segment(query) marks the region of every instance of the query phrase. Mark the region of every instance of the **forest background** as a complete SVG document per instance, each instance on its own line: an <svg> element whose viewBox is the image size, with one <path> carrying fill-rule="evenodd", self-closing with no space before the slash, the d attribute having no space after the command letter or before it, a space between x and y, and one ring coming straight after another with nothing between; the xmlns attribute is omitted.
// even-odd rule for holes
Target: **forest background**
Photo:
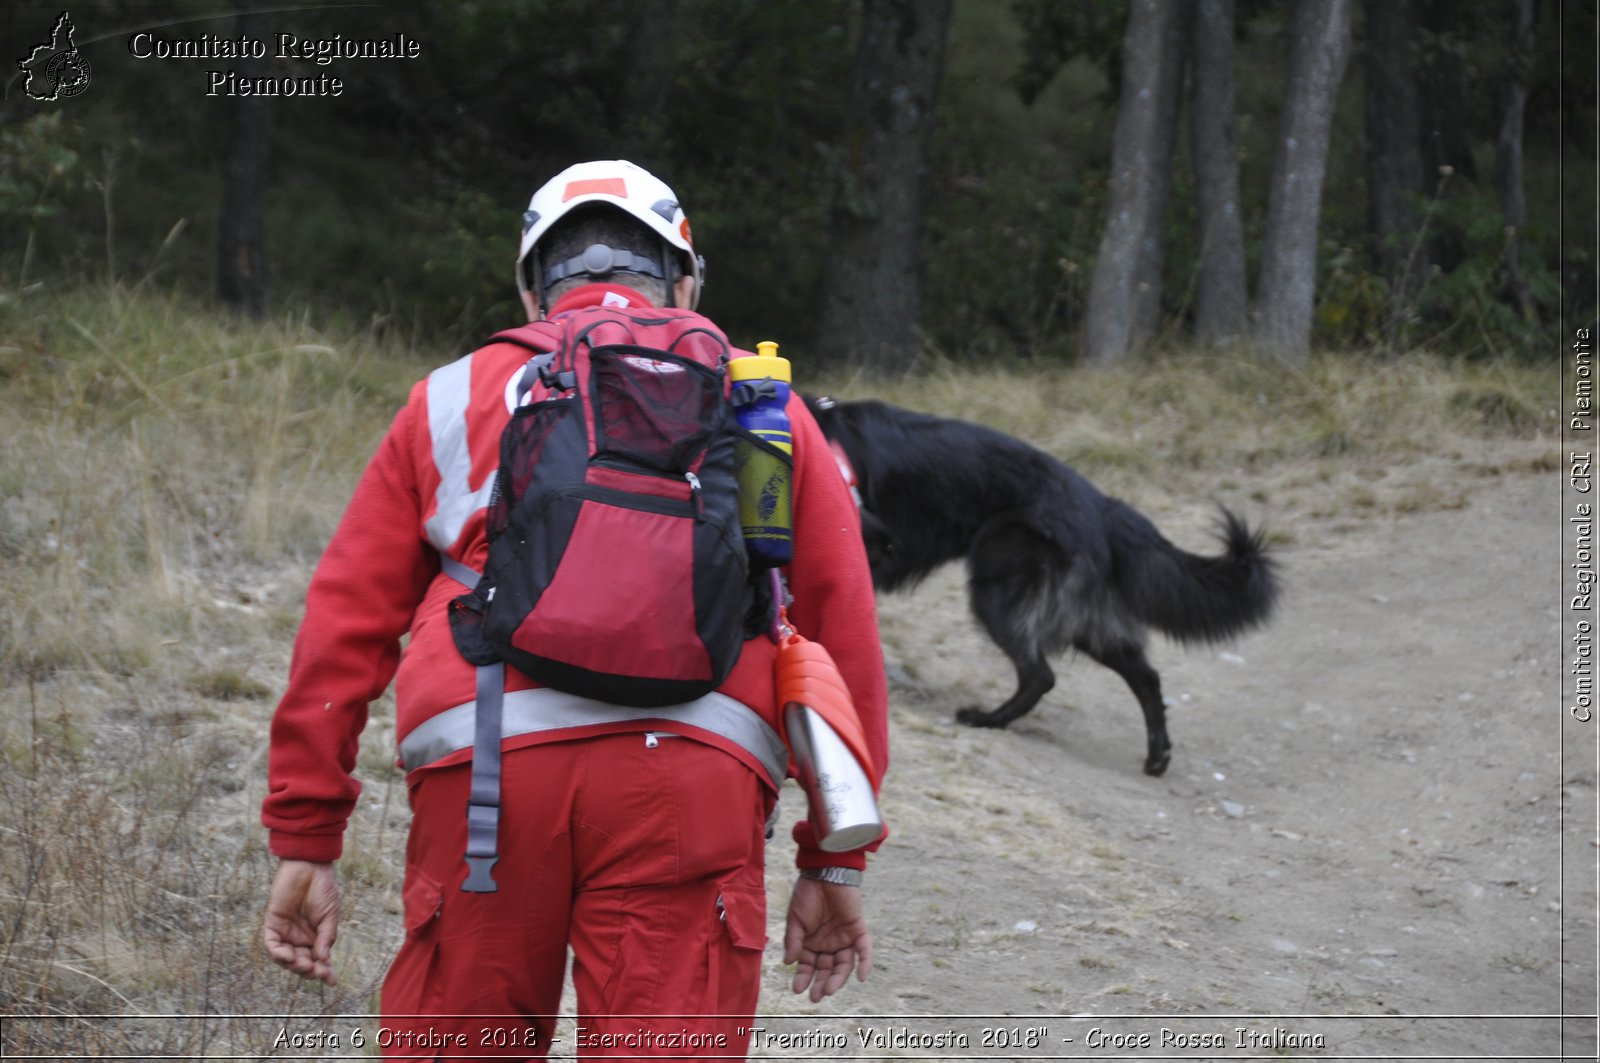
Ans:
<svg viewBox="0 0 1600 1063"><path fill-rule="evenodd" d="M665 177L681 194L710 267L703 307L743 343L769 334L820 360L856 357L896 370L927 356L1117 361L1140 349L1245 338L1294 363L1308 347L1554 356L1557 320L1573 327L1595 316L1593 5L1537 0L1460 4L1442 0L1007 3L832 0L801 4L700 0L474 0L465 3L287 8L235 18L225 4L108 2L76 7L77 42L93 73L82 95L46 104L27 99L14 72L0 108L0 279L10 296L88 278L141 280L222 299L249 312L306 311L312 321L369 327L460 350L517 317L509 266L521 210L533 188L574 159L626 156ZM415 60L136 59L130 34L149 27L169 41L235 37L382 40L401 32L421 47ZM275 77L341 76L340 97L208 97L206 70ZM10 5L8 57L48 37L56 6Z"/></svg>

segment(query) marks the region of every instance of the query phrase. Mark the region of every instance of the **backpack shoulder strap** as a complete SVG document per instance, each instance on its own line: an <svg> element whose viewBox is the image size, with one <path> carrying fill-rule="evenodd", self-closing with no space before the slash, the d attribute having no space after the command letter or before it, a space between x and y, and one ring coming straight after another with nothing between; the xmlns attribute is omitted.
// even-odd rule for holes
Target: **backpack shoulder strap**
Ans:
<svg viewBox="0 0 1600 1063"><path fill-rule="evenodd" d="M501 331L492 336L489 342L503 342L522 347L534 353L546 353L560 349L563 341L563 329L559 323L547 321L534 321L518 327Z"/></svg>
<svg viewBox="0 0 1600 1063"><path fill-rule="evenodd" d="M475 588L481 578L481 574L463 563L443 552L439 553L442 573L470 589Z"/></svg>
<svg viewBox="0 0 1600 1063"><path fill-rule="evenodd" d="M524 376L518 384L516 393L518 402L528 393L536 379L551 390L570 390L573 385L573 374L569 372L558 374L551 367L560 356L566 341L566 330L560 322L538 321L497 333L490 338L490 343L505 343L525 349L531 354Z"/></svg>

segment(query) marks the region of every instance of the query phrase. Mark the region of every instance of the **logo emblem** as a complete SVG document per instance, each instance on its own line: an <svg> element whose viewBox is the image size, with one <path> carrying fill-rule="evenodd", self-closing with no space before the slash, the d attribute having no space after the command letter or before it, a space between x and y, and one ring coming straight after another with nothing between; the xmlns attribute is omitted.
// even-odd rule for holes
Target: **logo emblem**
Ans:
<svg viewBox="0 0 1600 1063"><path fill-rule="evenodd" d="M26 76L24 89L28 97L41 101L54 101L79 95L87 88L91 75L91 67L74 42L75 27L68 12L63 11L55 23L49 41L34 46L29 55L18 60L18 66Z"/></svg>
<svg viewBox="0 0 1600 1063"><path fill-rule="evenodd" d="M637 369L659 375L667 375L684 372L684 367L674 363L637 356L625 356L622 360Z"/></svg>

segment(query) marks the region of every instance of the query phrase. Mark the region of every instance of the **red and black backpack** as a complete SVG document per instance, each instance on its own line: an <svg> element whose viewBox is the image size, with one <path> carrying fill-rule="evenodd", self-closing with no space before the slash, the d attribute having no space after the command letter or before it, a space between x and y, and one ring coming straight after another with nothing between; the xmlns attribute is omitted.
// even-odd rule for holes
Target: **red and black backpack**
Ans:
<svg viewBox="0 0 1600 1063"><path fill-rule="evenodd" d="M770 607L763 580L753 580L739 523L735 447L741 434L728 403L729 342L711 321L691 311L594 307L562 316L560 347L550 352L547 330L516 329L493 339L523 346L532 354L517 388L518 404L502 436L499 471L487 515L488 562L474 591L451 602L450 619L458 649L473 664L509 663L544 685L604 702L650 708L692 700L716 689L732 669L760 611Z"/></svg>

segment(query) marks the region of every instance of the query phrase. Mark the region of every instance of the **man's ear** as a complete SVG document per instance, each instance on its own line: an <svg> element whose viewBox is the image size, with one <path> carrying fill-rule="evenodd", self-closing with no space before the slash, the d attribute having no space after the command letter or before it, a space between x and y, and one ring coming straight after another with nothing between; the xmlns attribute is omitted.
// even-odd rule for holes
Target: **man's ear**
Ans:
<svg viewBox="0 0 1600 1063"><path fill-rule="evenodd" d="M693 309L696 283L694 277L688 274L684 274L673 284L673 305L680 309Z"/></svg>

